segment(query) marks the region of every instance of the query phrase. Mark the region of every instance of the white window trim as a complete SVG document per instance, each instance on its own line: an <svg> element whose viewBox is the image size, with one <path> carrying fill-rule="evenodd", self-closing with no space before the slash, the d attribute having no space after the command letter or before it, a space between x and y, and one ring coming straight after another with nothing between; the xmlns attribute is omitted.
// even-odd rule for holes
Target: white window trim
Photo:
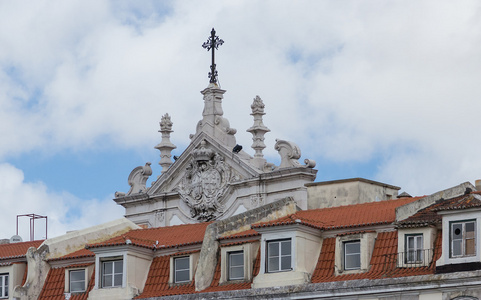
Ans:
<svg viewBox="0 0 481 300"><path fill-rule="evenodd" d="M81 293L86 291L87 290L90 278L89 266L84 266L86 267L65 268L65 293ZM81 291L72 292L70 286L70 272L73 271L79 271L82 270L85 272L85 280L84 289L85 290Z"/></svg>
<svg viewBox="0 0 481 300"><path fill-rule="evenodd" d="M190 263L190 256L181 256L177 257L174 257L173 261L174 269L174 283L186 283L191 281L190 276L190 268L191 270ZM188 278L189 279L180 281L181 280L177 280L177 273L182 271L186 271L187 270L189 273ZM188 268L187 269L177 269L176 264L177 261L181 261L179 260L187 260L188 266Z"/></svg>
<svg viewBox="0 0 481 300"><path fill-rule="evenodd" d="M362 254L361 245L361 241L359 240L350 240L348 241L344 241L343 244L343 261L342 266L344 271L357 270L361 269L361 258ZM359 267L354 267L348 268L346 265L347 255L348 255L346 252L346 246L349 244L355 244L353 243L358 243L359 245L359 253L354 253L348 254L350 255L354 256L355 255L359 255Z"/></svg>
<svg viewBox="0 0 481 300"><path fill-rule="evenodd" d="M193 253L182 255L171 255L170 258L170 267L169 284L187 284L191 282L192 282L195 272L195 268L197 264L199 257L199 252L195 252ZM187 281L179 282L175 282L175 266L174 262L175 258L180 258L182 257L189 257L189 280Z"/></svg>
<svg viewBox="0 0 481 300"><path fill-rule="evenodd" d="M420 227L418 228L402 228L398 229L398 251L397 266L400 267L406 267L404 268L415 267L427 266L431 263L433 256L434 244L436 237L437 233L437 229L434 227ZM420 263L406 263L405 257L407 248L406 243L406 236L411 236L414 235L423 235L423 249L424 251L423 256L423 261Z"/></svg>
<svg viewBox="0 0 481 300"><path fill-rule="evenodd" d="M95 270L96 274L95 279L95 289L109 289L107 288L103 288L101 283L102 281L102 262L112 260L123 260L123 267L122 286L114 287L108 287L111 288L126 288L127 266L127 252L112 252L108 253L97 254L95 260Z"/></svg>
<svg viewBox="0 0 481 300"><path fill-rule="evenodd" d="M9 289L11 282L10 274L8 273L3 273L1 274L0 275L0 288L1 286L0 293L0 298L3 299L8 299L9 297ZM5 285L5 278L7 278L8 283L6 287ZM6 290L6 294L5 296L5 292Z"/></svg>
<svg viewBox="0 0 481 300"><path fill-rule="evenodd" d="M290 239L284 239L272 240L266 241L266 254L265 252L266 258L266 271L267 273L271 273L288 272L293 270L292 254L292 248L293 240L289 238ZM270 260L269 245L272 244L277 244L279 245L278 250L279 254L278 259L278 265L279 269L275 270L269 270L269 258ZM282 269L282 258L288 256L291 258L290 261L290 268ZM290 254L288 255L282 252L282 244L289 242L290 246Z"/></svg>
<svg viewBox="0 0 481 300"><path fill-rule="evenodd" d="M227 276L229 281L238 280L244 280L245 276L245 255L243 250L239 250L241 251L232 251L227 253ZM238 265L234 266L232 264L231 258L234 256L240 256L238 255L242 255L242 265ZM242 269L242 276L233 278L231 275L233 268L237 268Z"/></svg>
<svg viewBox="0 0 481 300"><path fill-rule="evenodd" d="M296 247L296 234L295 230L290 232L275 232L262 235L261 250L261 258L260 273L264 274L270 274L283 273L296 270L296 254L297 256ZM291 269L289 270L277 272L267 272L267 242L272 241L282 240L286 240L291 239Z"/></svg>
<svg viewBox="0 0 481 300"><path fill-rule="evenodd" d="M369 270L372 253L374 247L375 239L377 234L374 232L367 232L363 233L350 234L336 237L335 254L335 275L348 274L353 274L366 272ZM356 269L344 269L344 242L357 241L358 239L360 242L360 254L361 264L360 268Z"/></svg>
<svg viewBox="0 0 481 300"><path fill-rule="evenodd" d="M465 209L467 210L449 211L442 211L437 213L442 215L442 235L442 254L438 261L436 262L436 266L440 266L450 264L459 264L464 263L477 262L481 261L481 237L480 239L478 235L475 242L476 255L472 256L458 257L451 257L450 252L450 224L453 222L473 220L476 220L475 232L479 235L481 231L481 215L479 209Z"/></svg>
<svg viewBox="0 0 481 300"><path fill-rule="evenodd" d="M228 263L229 253L234 252L243 251L244 255L244 278L240 279L232 280L235 281L250 281L252 278L253 267L256 256L259 249L259 242L255 242L251 243L247 243L240 245L221 247L221 273L220 282L221 284L229 281L228 267Z"/></svg>
<svg viewBox="0 0 481 300"><path fill-rule="evenodd" d="M410 265L417 265L422 264L426 255L425 253L427 249L424 249L424 236L421 232L416 234L407 234L404 236L405 240L405 248L403 254L403 259L405 264ZM411 250L409 247L409 241L411 238L413 241L413 247ZM414 259L410 261L411 253L414 255ZM421 254L419 258L418 252Z"/></svg>
<svg viewBox="0 0 481 300"><path fill-rule="evenodd" d="M473 220L467 220L453 221L449 223L449 230L450 228L449 236L449 240L450 244L449 253L450 258L462 258L466 257L475 256L478 250L476 247L476 240L477 234L476 225L476 221L475 219ZM466 238L464 235L467 222L468 223L474 223L474 244L475 250L474 254L466 254L465 243ZM463 234L461 241L462 250L462 254L458 255L454 255L453 252L454 245L454 240L452 235L453 233L453 228L455 224L462 224Z"/></svg>

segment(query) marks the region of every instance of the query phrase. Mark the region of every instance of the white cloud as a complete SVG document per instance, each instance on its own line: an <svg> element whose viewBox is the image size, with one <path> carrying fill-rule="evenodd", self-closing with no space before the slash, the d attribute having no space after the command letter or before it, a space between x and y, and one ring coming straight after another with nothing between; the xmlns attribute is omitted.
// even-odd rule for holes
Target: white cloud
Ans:
<svg viewBox="0 0 481 300"><path fill-rule="evenodd" d="M0 221L0 238L9 238L16 233L16 215L35 214L48 217L48 236L53 237L64 233L71 230L76 230L103 223L118 218L122 216L123 209L115 204L112 200L108 199L101 200L95 199L79 199L72 195L65 192L59 193L50 191L42 182L25 182L23 171L7 163L0 164L0 189L2 196L0 201L2 209ZM29 217L19 217L19 233L25 241L30 239L29 222ZM43 219L35 220L35 238L40 239L45 238L45 223Z"/></svg>
<svg viewBox="0 0 481 300"><path fill-rule="evenodd" d="M24 3L17 1L0 4L0 129L3 140L0 157L6 160L13 155L35 151L56 153L66 149L117 148L151 148L159 142L158 122L164 113L169 112L175 125L171 139L180 149L187 144L201 115L203 101L198 91L206 87L210 54L201 48L213 25L225 43L219 50L217 57L220 82L226 90L223 112L237 131L237 140L248 152L252 137L244 131L251 126L250 103L259 94L266 104L265 125L272 130L266 137L266 155L275 156L274 138L287 139L299 143L305 157L359 163L381 157L375 179L399 185L412 194L429 193L463 181L477 179L481 164L476 150L481 143L476 140L477 112L481 110L481 72L481 30L480 6L475 0L458 3L447 1L389 2L350 1L297 1L229 2L203 1L201 5L191 1L173 2L163 6L150 1L144 6L128 2L69 1Z"/></svg>

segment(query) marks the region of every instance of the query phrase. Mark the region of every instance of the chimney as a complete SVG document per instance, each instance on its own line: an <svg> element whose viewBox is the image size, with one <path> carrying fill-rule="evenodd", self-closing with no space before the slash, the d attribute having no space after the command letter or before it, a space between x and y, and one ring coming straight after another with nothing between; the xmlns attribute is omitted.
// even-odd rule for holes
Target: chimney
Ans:
<svg viewBox="0 0 481 300"><path fill-rule="evenodd" d="M475 187L477 191L481 191L481 179L477 179L479 180L475 180Z"/></svg>

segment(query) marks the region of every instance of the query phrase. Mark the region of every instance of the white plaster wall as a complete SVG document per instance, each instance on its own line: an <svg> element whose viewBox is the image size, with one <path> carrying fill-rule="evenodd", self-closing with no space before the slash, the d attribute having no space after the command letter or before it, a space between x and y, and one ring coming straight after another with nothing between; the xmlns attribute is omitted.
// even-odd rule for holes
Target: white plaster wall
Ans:
<svg viewBox="0 0 481 300"><path fill-rule="evenodd" d="M343 181L324 184L307 184L308 204L308 209L334 207L353 204L357 204L385 200L394 198L398 195L398 190L390 187L361 181Z"/></svg>
<svg viewBox="0 0 481 300"><path fill-rule="evenodd" d="M437 266L440 266L450 264L455 264L473 262L481 262L481 239L480 235L481 231L481 212L478 210L464 210L462 211L450 211L447 213L442 213L443 217L442 223L443 229L442 243L442 247L443 251L441 256L436 263ZM462 220L476 220L476 230L475 234L476 238L476 256L471 256L455 258L450 258L450 240L449 236L450 230L450 222L464 221Z"/></svg>
<svg viewBox="0 0 481 300"><path fill-rule="evenodd" d="M404 229L402 228L398 229L398 253L405 253L405 236L415 234L423 234L423 249L434 249L434 244L436 237L437 230L433 227L423 227L419 228L410 228ZM424 264L425 266L429 265L433 255L433 251L427 251L429 252L424 251L423 255L428 255L427 259L424 259ZM410 266L414 266L411 264L405 264L403 260L403 255L398 257L398 266L403 267L407 265Z"/></svg>
<svg viewBox="0 0 481 300"><path fill-rule="evenodd" d="M435 292L433 293L421 293L419 296L419 300L442 300L442 293L440 292Z"/></svg>

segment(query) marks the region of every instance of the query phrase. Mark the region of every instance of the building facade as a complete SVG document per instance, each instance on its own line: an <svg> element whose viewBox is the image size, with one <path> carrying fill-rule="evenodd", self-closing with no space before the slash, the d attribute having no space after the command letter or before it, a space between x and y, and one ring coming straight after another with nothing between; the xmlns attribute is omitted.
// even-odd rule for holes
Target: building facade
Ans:
<svg viewBox="0 0 481 300"><path fill-rule="evenodd" d="M39 299L46 300L73 299L223 299L361 299L472 300L481 298L481 180L474 185L468 182L425 196L412 197L406 193L398 194L399 187L360 178L315 183L315 162L309 159L299 162L301 151L294 142L277 139L275 147L281 157L279 166L267 161L263 154L265 134L270 131L263 123L264 103L260 97L255 97L252 106L253 125L246 130L253 134L252 155L236 142L236 131L223 115L222 104L224 92L218 85L214 77L203 92L204 110L189 145L178 158L172 160L171 151L177 147L171 141L173 123L168 113L163 116L160 123L161 141L156 147L160 152L161 173L149 188L146 184L153 171L148 163L134 169L128 177L129 192L116 192L114 201L125 208L125 218L42 241L0 244L0 299Z"/></svg>

